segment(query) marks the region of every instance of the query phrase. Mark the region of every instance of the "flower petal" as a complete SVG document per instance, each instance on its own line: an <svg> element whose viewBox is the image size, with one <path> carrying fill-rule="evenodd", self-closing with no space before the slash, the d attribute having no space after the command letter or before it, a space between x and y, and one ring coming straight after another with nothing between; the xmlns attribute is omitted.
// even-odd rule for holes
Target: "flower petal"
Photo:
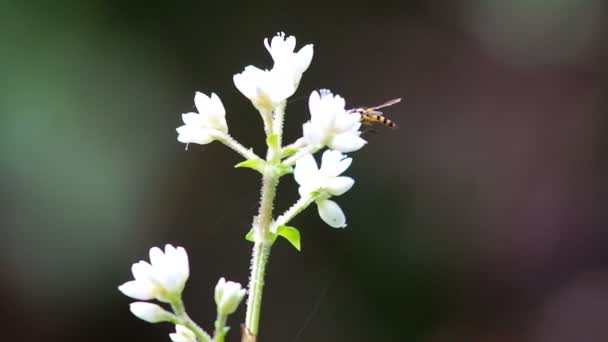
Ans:
<svg viewBox="0 0 608 342"><path fill-rule="evenodd" d="M336 202L329 200L317 200L318 213L322 220L332 227L337 228L342 228L346 227L346 221L344 213Z"/></svg>
<svg viewBox="0 0 608 342"><path fill-rule="evenodd" d="M149 300L154 298L157 292L157 288L150 282L133 280L134 281L129 281L119 286L118 289L125 295L132 298L139 300Z"/></svg>
<svg viewBox="0 0 608 342"><path fill-rule="evenodd" d="M333 196L337 196L341 195L351 189L354 184L354 179L347 177L336 177L328 180L324 185L324 189Z"/></svg>
<svg viewBox="0 0 608 342"><path fill-rule="evenodd" d="M314 125L310 122L306 122L303 126L303 137L306 142L310 145L322 145L323 132L319 129L319 127Z"/></svg>
<svg viewBox="0 0 608 342"><path fill-rule="evenodd" d="M202 113L207 111L209 106L210 106L210 98L206 95L202 93L197 91L195 94L194 102L198 112Z"/></svg>
<svg viewBox="0 0 608 342"><path fill-rule="evenodd" d="M130 311L137 317L141 319L150 323L157 323L167 321L170 317L169 313L162 308L158 305L150 303L144 302L135 302L130 304Z"/></svg>
<svg viewBox="0 0 608 342"><path fill-rule="evenodd" d="M182 247L177 247L175 259L176 259L176 263L178 271L187 279L189 276L189 261L188 256L184 248Z"/></svg>
<svg viewBox="0 0 608 342"><path fill-rule="evenodd" d="M323 175L331 177L336 177L342 173L350 166L352 162L352 158L347 157L338 151L332 150L326 150L322 156L322 161L320 170Z"/></svg>
<svg viewBox="0 0 608 342"><path fill-rule="evenodd" d="M177 128L178 136L177 141L184 143L194 143L203 145L211 142L214 140L210 133L213 131L203 128L197 128L193 126L184 125Z"/></svg>
<svg viewBox="0 0 608 342"><path fill-rule="evenodd" d="M353 152L358 150L362 148L367 142L356 134L349 132L339 134L333 137L327 145L332 149L345 153Z"/></svg>
<svg viewBox="0 0 608 342"><path fill-rule="evenodd" d="M294 171L294 177L297 183L301 185L309 183L318 177L318 170L316 162L314 158L311 154L308 154L297 160Z"/></svg>
<svg viewBox="0 0 608 342"><path fill-rule="evenodd" d="M186 113L182 114L182 118L183 122L187 125L200 126L202 125L202 120L201 116L197 113L189 112L191 113Z"/></svg>
<svg viewBox="0 0 608 342"><path fill-rule="evenodd" d="M182 325L176 325L176 329L175 327L176 332L175 333L171 333L169 334L170 338L173 342L196 342L196 337L192 331L186 327Z"/></svg>
<svg viewBox="0 0 608 342"><path fill-rule="evenodd" d="M153 268L155 269L164 265L165 261L165 255L161 249L157 247L154 247L150 249L149 254L150 262Z"/></svg>
<svg viewBox="0 0 608 342"><path fill-rule="evenodd" d="M311 62L313 55L313 46L312 44L308 44L299 50L297 54L297 58L298 68L301 73L302 73L307 70Z"/></svg>
<svg viewBox="0 0 608 342"><path fill-rule="evenodd" d="M319 92L315 91L312 91L309 97L309 103L308 101L309 111L312 116L316 115L321 112L321 100Z"/></svg>

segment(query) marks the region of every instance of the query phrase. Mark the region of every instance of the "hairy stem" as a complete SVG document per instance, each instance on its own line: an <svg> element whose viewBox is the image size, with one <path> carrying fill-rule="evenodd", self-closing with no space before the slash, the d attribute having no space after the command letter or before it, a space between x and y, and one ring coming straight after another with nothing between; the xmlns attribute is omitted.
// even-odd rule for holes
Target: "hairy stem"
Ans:
<svg viewBox="0 0 608 342"><path fill-rule="evenodd" d="M231 136L229 134L225 134L216 134L213 136L214 138L233 150L238 153L246 159L250 160L251 159L260 159L253 151L252 149L248 149L242 145Z"/></svg>
<svg viewBox="0 0 608 342"><path fill-rule="evenodd" d="M263 174L259 213L255 220L254 245L252 254L250 280L248 290L247 310L245 323L248 334L254 337L258 335L265 273L272 244L272 240L269 239L269 232L272 219L274 202L276 195L276 191L279 181L280 175L275 172L274 168L270 167L265 170ZM281 146L282 121L284 117L284 107L276 109L274 120L270 129L270 134L278 134L278 143L268 147L266 160L269 165L275 165L280 163ZM281 121L280 123L276 123L277 119Z"/></svg>
<svg viewBox="0 0 608 342"><path fill-rule="evenodd" d="M276 222L272 226L270 231L274 231L277 227L282 226L287 224L296 216L308 207L312 203L319 197L317 196L306 196L302 197L293 205L290 208L277 218Z"/></svg>
<svg viewBox="0 0 608 342"><path fill-rule="evenodd" d="M180 324L186 327L192 331L200 342L211 342L211 337L197 324L189 317L185 310L183 302L181 298L171 303L172 308Z"/></svg>
<svg viewBox="0 0 608 342"><path fill-rule="evenodd" d="M320 147L312 145L308 145L308 146L302 149L296 153L287 158L282 161L283 165L288 166L292 166L301 158L309 154L313 154L317 152L320 148Z"/></svg>

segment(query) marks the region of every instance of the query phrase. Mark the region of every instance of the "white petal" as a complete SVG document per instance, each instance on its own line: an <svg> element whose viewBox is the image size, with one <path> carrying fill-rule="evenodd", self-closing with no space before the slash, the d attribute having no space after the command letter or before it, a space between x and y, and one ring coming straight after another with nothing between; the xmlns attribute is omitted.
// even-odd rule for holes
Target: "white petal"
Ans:
<svg viewBox="0 0 608 342"><path fill-rule="evenodd" d="M151 264L154 269L161 266L165 263L165 255L161 249L157 247L152 247L149 252L149 256Z"/></svg>
<svg viewBox="0 0 608 342"><path fill-rule="evenodd" d="M335 177L342 173L350 166L352 162L352 158L347 157L338 151L332 150L326 150L322 156L322 161L320 170L322 174L326 176Z"/></svg>
<svg viewBox="0 0 608 342"><path fill-rule="evenodd" d="M342 97L336 94L336 95L327 99L327 100L330 106L331 104L332 110L339 112L344 112L345 104L345 99Z"/></svg>
<svg viewBox="0 0 608 342"><path fill-rule="evenodd" d="M321 99L319 93L315 90L316 91L312 91L309 97L309 101L308 103L309 109L310 114L311 112L311 117L316 114L320 112L321 112Z"/></svg>
<svg viewBox="0 0 608 342"><path fill-rule="evenodd" d="M233 81L236 87L242 94L248 98L250 98L254 93L255 95L255 88L251 83L249 79L241 73L239 74L235 74L233 77Z"/></svg>
<svg viewBox="0 0 608 342"><path fill-rule="evenodd" d="M360 115L356 113L352 113L348 114L344 111L336 116L335 126L337 131L341 132L350 131L354 131L354 132L358 131L361 125L360 120Z"/></svg>
<svg viewBox="0 0 608 342"><path fill-rule="evenodd" d="M153 279L153 272L154 274L153 268L150 264L144 261L140 261L137 263L133 264L131 268L133 276L135 280L141 280L148 281Z"/></svg>
<svg viewBox="0 0 608 342"><path fill-rule="evenodd" d="M201 126L202 124L202 119L200 115L196 113L191 112L189 113L182 114L182 118L183 122L187 125L197 126Z"/></svg>
<svg viewBox="0 0 608 342"><path fill-rule="evenodd" d="M294 171L294 177L297 183L301 185L308 183L319 177L318 170L316 162L314 158L311 154L308 154L303 157L297 160Z"/></svg>
<svg viewBox="0 0 608 342"><path fill-rule="evenodd" d="M273 68L274 70L268 71L264 81L261 85L263 91L272 101L274 105L288 98L295 93L297 86L297 82L294 82L292 70L286 70L281 68L277 69Z"/></svg>
<svg viewBox="0 0 608 342"><path fill-rule="evenodd" d="M323 132L316 126L315 126L310 122L306 122L303 126L303 137L306 142L310 145L318 145L322 144Z"/></svg>
<svg viewBox="0 0 608 342"><path fill-rule="evenodd" d="M184 248L182 247L178 247L176 251L176 261L179 272L187 279L189 276L189 261L188 256Z"/></svg>
<svg viewBox="0 0 608 342"><path fill-rule="evenodd" d="M225 116L225 109L221 100L215 93L211 94L210 108L211 108L210 112L212 112L214 116L226 117Z"/></svg>
<svg viewBox="0 0 608 342"><path fill-rule="evenodd" d="M312 192L319 191L321 188L321 184L319 180L321 180L319 178L315 178L315 179L309 181L309 182L302 185L298 188L298 193L299 193L301 197L306 197L310 196Z"/></svg>
<svg viewBox="0 0 608 342"><path fill-rule="evenodd" d="M137 317L145 321L152 323L157 323L166 321L170 317L167 311L158 305L150 303L144 302L135 302L130 304L130 311Z"/></svg>
<svg viewBox="0 0 608 342"><path fill-rule="evenodd" d="M336 177L328 180L324 185L324 189L333 196L337 196L341 195L351 189L354 184L354 180L349 177Z"/></svg>
<svg viewBox="0 0 608 342"><path fill-rule="evenodd" d="M194 100L196 108L199 113L202 113L206 111L210 105L210 98L206 95L200 92L196 92Z"/></svg>
<svg viewBox="0 0 608 342"><path fill-rule="evenodd" d="M156 287L152 283L145 281L129 281L119 286L118 289L125 295L132 298L140 300L149 300L155 298L157 291Z"/></svg>
<svg viewBox="0 0 608 342"><path fill-rule="evenodd" d="M226 282L224 277L221 277L216 285L214 294L214 298L216 303L216 305L220 305L221 301L223 296L224 288Z"/></svg>
<svg viewBox="0 0 608 342"><path fill-rule="evenodd" d="M330 91L326 89L320 89L320 98L318 101L312 98L312 93L309 102L309 109L311 116L311 121L315 126L324 131L333 131L337 111L335 109L334 98Z"/></svg>
<svg viewBox="0 0 608 342"><path fill-rule="evenodd" d="M196 337L192 331L186 327L182 325L176 325L176 332L174 333L169 334L170 338L173 342L196 342Z"/></svg>
<svg viewBox="0 0 608 342"><path fill-rule="evenodd" d="M194 143L203 145L211 142L214 140L210 133L211 133L211 130L203 128L199 128L187 125L177 127L178 136L177 141L184 143Z"/></svg>
<svg viewBox="0 0 608 342"><path fill-rule="evenodd" d="M331 140L327 145L332 149L345 153L352 152L356 151L362 148L367 142L356 134L351 132L347 132L334 136Z"/></svg>
<svg viewBox="0 0 608 342"><path fill-rule="evenodd" d="M264 76L265 71L250 65L245 67L244 71L242 73L234 75L233 78L234 83L238 90L245 96L251 100L257 96L257 88L261 81Z"/></svg>
<svg viewBox="0 0 608 342"><path fill-rule="evenodd" d="M313 46L312 44L308 44L299 50L297 54L297 61L300 74L307 70L311 62L313 55Z"/></svg>
<svg viewBox="0 0 608 342"><path fill-rule="evenodd" d="M318 200L317 202L318 212L323 221L324 221L329 225L335 228L342 228L346 227L346 220L344 214L338 204L333 201L329 200Z"/></svg>
<svg viewBox="0 0 608 342"><path fill-rule="evenodd" d="M217 310L219 314L227 315L231 314L235 311L242 300L246 293L246 289L242 289L242 284L230 281L226 281L222 277L216 286L215 291L215 298L217 306Z"/></svg>
<svg viewBox="0 0 608 342"><path fill-rule="evenodd" d="M173 257L174 256L176 252L176 248L172 245L170 244L166 244L165 247L164 254L167 259L171 261L172 261Z"/></svg>

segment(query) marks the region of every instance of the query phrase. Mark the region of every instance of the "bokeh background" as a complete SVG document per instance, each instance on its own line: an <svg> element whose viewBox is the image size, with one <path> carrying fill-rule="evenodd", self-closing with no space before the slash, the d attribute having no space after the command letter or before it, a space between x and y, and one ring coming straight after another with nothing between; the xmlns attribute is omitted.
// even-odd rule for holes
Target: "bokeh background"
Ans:
<svg viewBox="0 0 608 342"><path fill-rule="evenodd" d="M345 97L349 106L372 105L400 96L406 101L385 111L401 127L366 135L369 145L357 153L348 174L357 180L353 190L337 199L347 214L348 228L340 231L326 226L311 209L293 222L303 232L303 250L300 254L285 243L276 244L270 261L261 327L261 341L301 342L306 341L518 341L541 342L608 341L608 201L607 3L601 0L537 0L403 1L398 5L377 2L349 3L277 2L254 3L190 1L61 1L42 3L2 0L0 4L1 220L0 257L0 321L4 341L168 341L171 325L151 325L134 318L128 311L129 300L115 288L130 278L130 264L146 257L149 247L171 243L188 248L193 270L185 294L190 314L209 329L214 315L212 290L220 275L246 284L251 244L243 239L257 206L259 179L252 171L232 169L240 158L219 144L185 147L175 140L181 113L192 111L194 91L217 92L227 108L231 134L262 154L262 126L258 114L232 84L232 76L247 65L272 66L261 41L281 30L296 36L300 44L315 43L315 57L288 109L287 140L298 138L307 115L307 95L314 89L329 88ZM296 197L296 184L287 176L280 188L278 210L286 209ZM237 324L245 318L243 307L233 318L229 341L238 341Z"/></svg>

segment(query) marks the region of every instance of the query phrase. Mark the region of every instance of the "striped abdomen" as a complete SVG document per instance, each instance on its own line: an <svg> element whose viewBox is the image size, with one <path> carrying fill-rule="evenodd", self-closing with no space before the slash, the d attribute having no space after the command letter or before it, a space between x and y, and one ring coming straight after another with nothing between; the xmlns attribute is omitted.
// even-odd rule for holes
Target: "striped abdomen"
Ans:
<svg viewBox="0 0 608 342"><path fill-rule="evenodd" d="M360 119L361 123L366 124L379 123L387 127L392 128L396 128L397 124L393 121L389 119L382 115L361 113L361 117Z"/></svg>

